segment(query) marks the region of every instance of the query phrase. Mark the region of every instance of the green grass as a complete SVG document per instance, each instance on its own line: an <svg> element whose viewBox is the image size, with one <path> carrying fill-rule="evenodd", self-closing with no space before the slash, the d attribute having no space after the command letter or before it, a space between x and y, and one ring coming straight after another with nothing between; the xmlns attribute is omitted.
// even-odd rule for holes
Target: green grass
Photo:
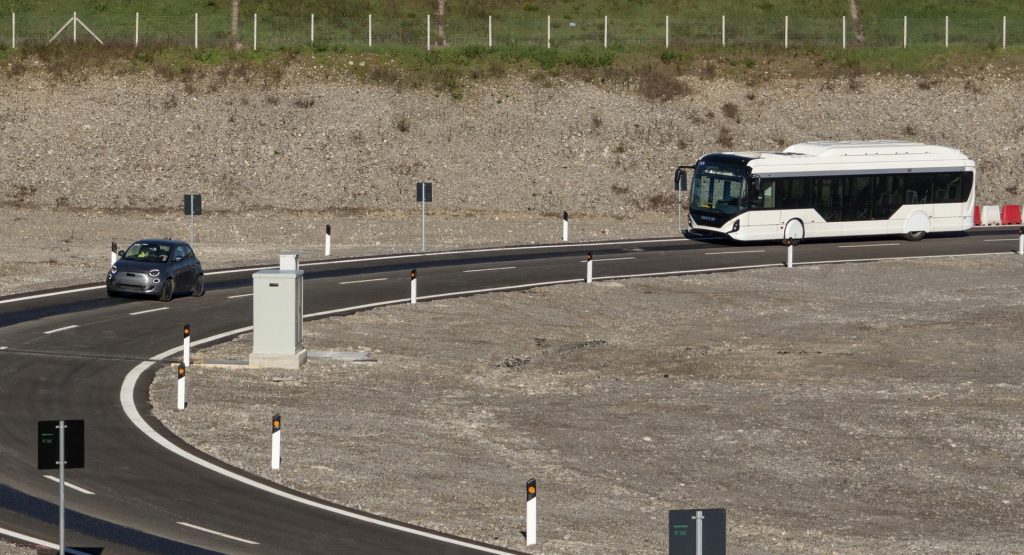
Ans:
<svg viewBox="0 0 1024 555"><path fill-rule="evenodd" d="M57 78L72 78L94 67L123 72L153 71L167 78L190 82L200 77L226 74L274 86L294 63L311 63L371 81L406 87L430 87L459 97L466 82L519 72L544 85L561 75L603 83L640 83L643 93L662 100L687 92L675 90L665 75L733 76L749 80L768 71L773 75L814 76L855 75L867 72L927 74L985 68L1018 74L1024 63L1024 3L1017 0L985 0L962 2L860 0L866 38L865 44L855 44L852 22L848 21L847 50L842 49L840 18L848 12L849 0L756 0L749 2L630 0L448 0L447 47L439 46L435 30L433 50L426 51L426 15L434 10L432 0L337 0L242 1L237 50L229 32L229 0L0 0L0 14L17 12L17 49L10 49L10 18L0 15L0 60L8 64L7 74L23 73L33 59ZM70 28L49 47L45 43L76 9L81 20L105 41L101 48L80 28L77 44L71 44ZM258 50L253 51L252 12L259 13ZM789 49L783 49L783 15L790 16ZM1002 15L1008 16L1008 49L1001 49ZM199 49L193 49L193 13L199 13ZM135 13L140 11L140 47L134 47ZM950 17L950 48L944 48L944 15ZM493 15L493 49L487 45L487 15ZM367 45L367 15L373 14L373 47ZM316 13L316 41L309 42L310 13ZM664 15L670 15L670 48L665 49ZM909 48L903 49L903 14L908 16ZM603 48L604 16L609 15L609 48ZM721 15L726 15L727 46L721 47ZM551 46L547 49L546 16L552 16Z"/></svg>

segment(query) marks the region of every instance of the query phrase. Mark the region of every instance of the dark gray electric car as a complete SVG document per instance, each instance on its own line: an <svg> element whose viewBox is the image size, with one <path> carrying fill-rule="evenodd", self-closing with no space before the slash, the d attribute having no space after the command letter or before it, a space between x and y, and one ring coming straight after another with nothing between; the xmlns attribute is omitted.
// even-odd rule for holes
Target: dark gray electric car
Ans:
<svg viewBox="0 0 1024 555"><path fill-rule="evenodd" d="M127 250L118 252L120 258L109 270L106 281L107 295L133 294L159 297L160 301L170 301L175 294L189 292L194 296L202 296L205 292L203 271L200 262L189 245L183 241L148 239L135 242Z"/></svg>

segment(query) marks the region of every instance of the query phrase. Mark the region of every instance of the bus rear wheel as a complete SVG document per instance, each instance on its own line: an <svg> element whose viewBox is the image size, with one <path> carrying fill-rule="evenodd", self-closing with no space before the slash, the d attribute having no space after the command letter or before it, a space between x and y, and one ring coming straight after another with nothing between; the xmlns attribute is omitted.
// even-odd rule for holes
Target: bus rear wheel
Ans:
<svg viewBox="0 0 1024 555"><path fill-rule="evenodd" d="M788 242L793 245L799 244L804 239L804 227L802 221L795 219L791 219L786 225L784 231L783 242Z"/></svg>
<svg viewBox="0 0 1024 555"><path fill-rule="evenodd" d="M914 232L909 232L904 235L905 239L909 241L920 241L925 237L926 233L925 231L912 231Z"/></svg>

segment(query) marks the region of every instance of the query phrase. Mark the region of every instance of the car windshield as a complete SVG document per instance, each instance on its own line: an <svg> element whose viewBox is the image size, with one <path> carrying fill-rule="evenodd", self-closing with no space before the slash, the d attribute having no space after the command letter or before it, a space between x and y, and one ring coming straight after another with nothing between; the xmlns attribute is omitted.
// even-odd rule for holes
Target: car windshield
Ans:
<svg viewBox="0 0 1024 555"><path fill-rule="evenodd" d="M171 251L171 246L166 244L138 242L130 246L124 255L124 259L131 260L161 262L166 262L169 258Z"/></svg>
<svg viewBox="0 0 1024 555"><path fill-rule="evenodd" d="M698 164L694 175L690 207L727 214L738 212L740 199L746 179L746 170L744 166L703 162Z"/></svg>

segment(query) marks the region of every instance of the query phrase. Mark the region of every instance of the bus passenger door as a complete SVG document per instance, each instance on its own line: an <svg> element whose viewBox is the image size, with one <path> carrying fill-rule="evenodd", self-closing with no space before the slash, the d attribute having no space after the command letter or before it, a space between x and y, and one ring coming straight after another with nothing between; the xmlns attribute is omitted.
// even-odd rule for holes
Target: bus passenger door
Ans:
<svg viewBox="0 0 1024 555"><path fill-rule="evenodd" d="M741 224L747 227L746 231L743 235L746 240L775 240L781 238L780 225L780 214L776 202L776 180L770 179L760 179L755 176L751 181L746 199L747 205L746 221Z"/></svg>

